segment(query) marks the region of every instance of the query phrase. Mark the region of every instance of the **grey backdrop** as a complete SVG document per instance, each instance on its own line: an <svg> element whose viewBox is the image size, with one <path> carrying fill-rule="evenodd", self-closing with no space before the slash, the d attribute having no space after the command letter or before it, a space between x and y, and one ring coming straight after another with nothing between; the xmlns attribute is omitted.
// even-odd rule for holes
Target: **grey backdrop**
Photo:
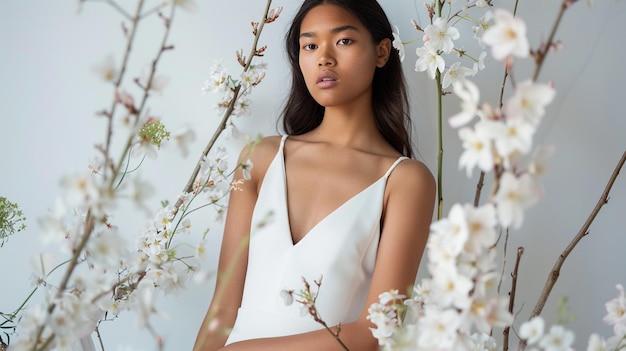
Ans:
<svg viewBox="0 0 626 351"><path fill-rule="evenodd" d="M77 1L4 1L0 1L0 97L2 104L0 195L20 204L28 219L28 229L12 238L0 251L0 311L8 312L18 306L29 291L30 255L50 248L39 245L37 219L46 213L59 193L59 177L84 168L95 152L93 145L104 139L104 120L94 114L109 105L112 91L90 71L110 53L119 61L124 42L120 29L123 18L103 2L87 2L79 15ZM518 245L526 248L521 265L516 308L522 321L528 315L556 258L578 230L597 201L625 145L626 119L623 111L626 49L624 44L626 4L612 0L598 1L592 10L583 1L570 8L557 35L566 48L549 56L540 80L554 82L558 94L535 142L556 145L556 154L550 162L551 169L544 180L546 198L529 210L522 230L512 233L505 277L510 273L512 258ZM173 199L178 194L219 118L213 109L217 97L199 93L213 60L221 58L232 73L237 69L233 52L242 47L246 53L251 40L249 21L258 19L266 1L234 0L230 1L198 1L197 13L177 12L170 41L176 48L163 57L160 71L172 79L162 95L155 95L150 110L174 130L187 124L196 130L197 140L192 145L190 157L183 159L173 150L165 148L157 161L147 160L140 173L158 189L149 206L156 208L161 199ZM577 332L576 349L585 349L589 332L597 331L606 336L611 331L601 323L605 302L616 296L615 283L626 284L625 264L626 230L622 221L626 212L626 181L623 174L613 188L611 199L591 228L591 233L578 246L567 261L543 315L552 323L555 319L555 300L568 296L570 311L577 318L567 326ZM261 41L269 46L265 60L269 65L268 77L253 95L253 116L234 119L241 132L275 134L275 120L286 92L289 77L282 46L283 32L300 1L276 0L273 5L286 7L279 21L267 27ZM169 315L169 319L153 318L155 329L165 337L167 350L190 349L212 295L212 282L201 285L190 284L179 296L159 297L158 307ZM405 68L413 103L413 113L420 158L435 172L436 161L435 84L414 70L416 44L408 46ZM446 211L454 201L472 201L477 173L470 180L456 167L461 148L455 132L446 127L444 179ZM133 314L124 314L115 322L102 324L102 333L108 350L124 349L147 350L156 349L147 332L134 329ZM527 21L532 46L545 38L559 7L560 1L522 0L518 14ZM392 21L399 27L404 41L418 36L409 22L412 17L426 24L422 1L380 0ZM159 21L153 16L140 31L129 73L134 77L151 58L162 33ZM481 87L483 100L495 103L503 68L493 61L475 80ZM215 266L221 232L219 226L211 223L210 213L195 217L196 233L211 225L208 266ZM132 207L114 219L131 239L142 227L146 216ZM458 99L449 96L444 109L448 115L458 111ZM244 140L223 141L235 155ZM520 81L529 74L527 65L515 72ZM510 9L513 1L495 2ZM509 289L508 277L502 287Z"/></svg>

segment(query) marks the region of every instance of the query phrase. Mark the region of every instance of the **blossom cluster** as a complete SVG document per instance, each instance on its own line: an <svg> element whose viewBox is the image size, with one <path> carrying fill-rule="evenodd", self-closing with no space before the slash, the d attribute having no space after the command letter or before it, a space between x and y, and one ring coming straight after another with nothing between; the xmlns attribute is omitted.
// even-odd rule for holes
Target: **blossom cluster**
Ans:
<svg viewBox="0 0 626 351"><path fill-rule="evenodd" d="M210 276L210 272L202 267L207 231L193 244L187 239L177 241L173 238L192 232L191 214L201 208L215 208L215 222L223 219L226 209L225 202L230 191L239 191L243 182L249 179L253 165L249 159L230 168L226 148L210 145L194 171L187 186L173 205L165 200L157 211L146 205L146 199L155 192L154 186L133 172L143 163L145 157L156 158L159 148L171 138L184 156L188 154L188 146L195 138L193 130L186 128L172 135L161 120L145 111L145 103L151 92L161 92L168 79L156 74L157 60L140 76L132 81L144 91L140 104L128 90L121 87L123 67L116 67L112 57L95 70L106 82L115 84L112 109L99 114L110 119L108 135L113 135L113 127L118 121L127 128L120 157L116 159L110 155L110 140L96 148L101 154L92 161L87 171L65 176L61 179L62 193L48 215L40 220L44 244L51 244L70 259L59 261L56 253L41 253L32 258L34 273L32 279L35 289L44 290L42 302L28 304L28 308L20 309L14 314L1 316L16 325L11 337L11 350L51 349L71 349L81 341L89 341L99 322L113 320L123 311L134 311L138 328L149 327L151 316L159 313L155 303L157 293L174 294L185 288L190 279L202 282ZM229 95L220 108L232 105L234 110L225 112L225 118L246 112L249 103L243 98L263 79L265 64L253 65L249 59L245 64L240 79L234 80L217 65L212 75L214 88ZM125 210L124 200L129 200L151 217L133 240L118 226L118 215ZM176 1L173 6L196 6L192 1ZM277 20L279 9L271 12L266 23ZM231 179L235 169L241 169L243 179ZM166 39L171 19L159 14L166 26ZM173 48L165 44L160 52ZM59 280L59 268L66 268ZM261 56L263 49L256 50L255 56ZM163 341L155 334L159 346Z"/></svg>
<svg viewBox="0 0 626 351"><path fill-rule="evenodd" d="M494 350L497 342L491 337L493 328L509 328L515 319L510 309L509 297L500 296L498 287L501 276L496 262L498 235L502 230L519 229L523 222L525 210L539 200L542 194L539 177L546 168L543 163L550 153L550 148L536 148L526 167L522 167L523 158L533 152L533 137L544 116L547 105L553 100L555 93L551 85L528 80L514 84L512 96L504 101L502 107L481 103L479 88L466 77L476 73L482 66L483 53L480 62L476 60L473 69L463 69L456 63L447 68L443 55L456 50L462 57L466 52L455 49L454 42L460 35L457 29L449 25L450 20L437 17L424 30L424 45L417 49L416 71L427 71L432 80L445 72L444 77L438 84L442 90L451 85L456 96L461 99L461 111L449 118L450 127L457 128L464 150L459 160L459 167L465 169L469 177L475 168L494 175L494 187L483 205L467 204L453 204L447 216L433 223L427 245L428 270L430 276L417 285L412 297L404 302L409 311L403 323L399 323L385 296L370 309L370 317L376 324L373 334L387 350ZM484 15L474 32L480 44L489 46L494 60L504 60L507 69L511 69L515 60L529 56L530 51L524 22L506 10L496 9ZM557 324L547 333L543 334L543 320L538 317L522 325L519 336L537 349L556 351L569 349L573 341L573 334ZM611 346L623 341L623 322L616 322L619 318L607 317L617 330ZM621 299L613 300L611 316L624 316L623 289ZM592 337L593 345L606 345L596 337ZM473 6L486 6L486 2L475 2ZM427 5L432 18L435 11ZM597 346L589 350L600 350L602 346Z"/></svg>

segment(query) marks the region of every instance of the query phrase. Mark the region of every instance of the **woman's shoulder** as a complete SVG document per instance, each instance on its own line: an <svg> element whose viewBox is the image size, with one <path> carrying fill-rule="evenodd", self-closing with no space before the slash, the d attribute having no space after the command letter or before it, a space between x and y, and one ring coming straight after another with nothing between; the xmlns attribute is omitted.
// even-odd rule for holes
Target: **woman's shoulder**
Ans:
<svg viewBox="0 0 626 351"><path fill-rule="evenodd" d="M274 136L268 136L257 139L246 144L240 153L239 162L246 162L246 160L250 160L253 166L252 177L258 179L262 179L269 165L276 155L280 146L282 138L281 136L276 135Z"/></svg>
<svg viewBox="0 0 626 351"><path fill-rule="evenodd" d="M387 182L390 190L407 191L416 190L420 192L427 191L433 191L436 186L435 178L426 164L418 160L412 159L406 159L399 163L390 175Z"/></svg>

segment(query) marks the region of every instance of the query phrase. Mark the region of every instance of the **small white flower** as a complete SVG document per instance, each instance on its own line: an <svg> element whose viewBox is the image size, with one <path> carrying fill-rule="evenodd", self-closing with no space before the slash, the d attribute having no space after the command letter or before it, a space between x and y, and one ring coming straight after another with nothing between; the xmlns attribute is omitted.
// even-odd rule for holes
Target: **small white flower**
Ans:
<svg viewBox="0 0 626 351"><path fill-rule="evenodd" d="M196 137L195 133L192 128L185 127L180 130L174 134L173 138L175 142L176 147L180 150L182 157L187 157L189 153L188 146L195 141Z"/></svg>
<svg viewBox="0 0 626 351"><path fill-rule="evenodd" d="M497 234L495 228L497 224L496 212L495 207L491 204L486 204L479 207L475 207L467 203L464 208L468 225L469 236L464 248L465 252L475 255L480 255L483 249L485 249L494 245L497 239Z"/></svg>
<svg viewBox="0 0 626 351"><path fill-rule="evenodd" d="M535 83L530 80L527 80L518 84L515 88L514 95L508 99L505 105L505 111L507 118L513 119L518 118L524 119L529 123L536 125L540 122L545 113L545 107L550 104L556 94L554 89L550 85L546 84Z"/></svg>
<svg viewBox="0 0 626 351"><path fill-rule="evenodd" d="M494 166L494 162L491 137L493 126L492 124L500 122L481 121L476 124L474 128L466 127L461 128L458 132L459 136L462 141L464 150L463 154L459 157L459 168L465 168L467 176L470 177L475 166L478 166L483 172L489 172L493 170Z"/></svg>
<svg viewBox="0 0 626 351"><path fill-rule="evenodd" d="M418 328L422 331L417 338L418 346L426 350L450 350L456 341L457 335L457 330L461 324L461 316L453 309L441 310L434 305L428 305L425 309L425 313L423 317L418 320Z"/></svg>
<svg viewBox="0 0 626 351"><path fill-rule="evenodd" d="M66 191L64 200L66 205L71 208L78 207L80 208L85 207L85 208L96 204L100 197L100 192L91 172L86 174L76 174L69 176L64 176L61 180L61 185Z"/></svg>
<svg viewBox="0 0 626 351"><path fill-rule="evenodd" d="M291 290L284 289L280 291L280 295L285 305L288 306L292 305L294 301L294 292L295 291Z"/></svg>
<svg viewBox="0 0 626 351"><path fill-rule="evenodd" d="M442 84L442 89L446 89L449 85L459 81L465 80L465 77L470 76L474 74L473 70L466 67L460 66L461 62L456 62L447 70L443 77Z"/></svg>
<svg viewBox="0 0 626 351"><path fill-rule="evenodd" d="M392 34L394 39L392 44L393 46L398 52L400 59L401 63L404 60L405 56L405 49L399 34L399 28L396 26L394 26L394 29Z"/></svg>
<svg viewBox="0 0 626 351"><path fill-rule="evenodd" d="M416 52L418 56L418 60L416 62L415 70L418 72L428 71L429 76L431 79L435 79L436 71L443 72L445 69L445 63L444 59L440 56L434 48L429 46L422 46L424 47L417 48Z"/></svg>
<svg viewBox="0 0 626 351"><path fill-rule="evenodd" d="M498 191L495 196L494 200L496 201L498 215L500 224L504 227L512 226L515 229L519 229L522 223L524 215L523 211L537 201L537 195L535 183L529 174L524 174L518 178L513 174L509 172L504 172L501 177Z"/></svg>
<svg viewBox="0 0 626 351"><path fill-rule="evenodd" d="M529 345L534 344L543 336L544 330L544 321L541 316L537 316L525 322L521 326L519 332L520 338L526 340Z"/></svg>
<svg viewBox="0 0 626 351"><path fill-rule="evenodd" d="M99 77L108 82L114 82L118 77L119 73L116 66L115 61L112 55L107 55L102 62L98 65L93 67L93 70Z"/></svg>
<svg viewBox="0 0 626 351"><path fill-rule="evenodd" d="M587 351L608 351L607 344L605 340L597 334L596 335L595 333L590 335L588 344Z"/></svg>
<svg viewBox="0 0 626 351"><path fill-rule="evenodd" d="M553 325L550 329L548 333L543 336L539 341L539 346L543 348L544 351L566 351L570 349L570 347L574 341L574 333L566 329L562 326L558 325Z"/></svg>
<svg viewBox="0 0 626 351"><path fill-rule="evenodd" d="M138 82L145 88L152 91L158 92L162 92L165 87L169 82L169 78L166 76L153 74L152 71L153 70L152 66L146 66L143 70L142 74Z"/></svg>
<svg viewBox="0 0 626 351"><path fill-rule="evenodd" d="M619 323L626 323L626 299L624 290L623 285L619 284L615 286L619 293L618 297L615 298L606 303L605 306L607 311L607 315L602 320L609 325L615 325Z"/></svg>
<svg viewBox="0 0 626 351"><path fill-rule="evenodd" d="M482 36L482 41L491 47L493 57L498 60L502 60L511 55L522 58L527 57L530 51L529 43L526 34L526 25L522 20L515 17L509 11L502 9L495 9L494 14L495 24L487 29Z"/></svg>
<svg viewBox="0 0 626 351"><path fill-rule="evenodd" d="M424 30L424 35L423 39L425 43L425 46L432 47L437 52L450 53L454 47L453 39L454 41L460 37L460 33L456 28L448 26L448 21L444 18L438 16L431 25L427 26Z"/></svg>
<svg viewBox="0 0 626 351"><path fill-rule="evenodd" d="M458 113L449 118L449 123L453 128L457 128L467 124L476 116L479 114L478 106L480 95L478 87L472 82L468 80L462 80L453 84L454 92L461 100L461 112Z"/></svg>
<svg viewBox="0 0 626 351"><path fill-rule="evenodd" d="M173 3L177 6L189 12L196 12L198 8L197 4L194 1L190 0L173 0Z"/></svg>
<svg viewBox="0 0 626 351"><path fill-rule="evenodd" d="M245 180L250 180L251 178L251 172L253 168L253 164L251 160L249 159L248 159L241 165L242 171L243 176Z"/></svg>

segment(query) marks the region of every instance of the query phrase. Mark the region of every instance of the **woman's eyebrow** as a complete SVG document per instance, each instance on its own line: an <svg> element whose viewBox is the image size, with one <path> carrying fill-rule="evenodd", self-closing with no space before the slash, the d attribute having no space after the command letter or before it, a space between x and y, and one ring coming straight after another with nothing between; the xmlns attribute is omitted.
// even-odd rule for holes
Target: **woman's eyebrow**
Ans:
<svg viewBox="0 0 626 351"><path fill-rule="evenodd" d="M342 32L348 30L353 30L358 32L359 30L355 26L349 25L345 25L343 26L337 27L330 30L330 33L334 34ZM317 33L313 32L305 32L300 34L299 38L306 37L315 37Z"/></svg>

